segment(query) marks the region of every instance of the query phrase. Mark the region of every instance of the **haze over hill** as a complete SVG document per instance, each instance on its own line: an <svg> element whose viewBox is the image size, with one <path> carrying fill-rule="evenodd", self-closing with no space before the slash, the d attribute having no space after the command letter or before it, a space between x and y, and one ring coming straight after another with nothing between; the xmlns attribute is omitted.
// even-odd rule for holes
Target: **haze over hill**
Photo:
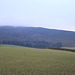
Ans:
<svg viewBox="0 0 75 75"><path fill-rule="evenodd" d="M19 41L23 41L27 40L32 41L44 41L52 43L61 42L62 44L62 46L70 47L71 46L75 46L75 32L67 31L60 30L50 29L38 27L19 27L5 26L0 26L0 41L3 40L14 40L15 42L15 40Z"/></svg>
<svg viewBox="0 0 75 75"><path fill-rule="evenodd" d="M38 27L42 27L54 29L66 30L75 31L75 9L74 11L75 7L75 0L0 0L0 26L8 25L11 26L29 26L33 27L37 26Z"/></svg>

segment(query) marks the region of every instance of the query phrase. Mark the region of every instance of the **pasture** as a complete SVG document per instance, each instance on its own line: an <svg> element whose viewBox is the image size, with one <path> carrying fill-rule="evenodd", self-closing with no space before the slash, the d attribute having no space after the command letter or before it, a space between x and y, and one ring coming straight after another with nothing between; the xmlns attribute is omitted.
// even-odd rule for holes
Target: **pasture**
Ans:
<svg viewBox="0 0 75 75"><path fill-rule="evenodd" d="M75 47L63 47L61 48L70 49L75 50Z"/></svg>
<svg viewBox="0 0 75 75"><path fill-rule="evenodd" d="M40 49L30 48L15 46L0 46L0 75L75 75L75 52L62 51L58 50L44 49Z"/></svg>

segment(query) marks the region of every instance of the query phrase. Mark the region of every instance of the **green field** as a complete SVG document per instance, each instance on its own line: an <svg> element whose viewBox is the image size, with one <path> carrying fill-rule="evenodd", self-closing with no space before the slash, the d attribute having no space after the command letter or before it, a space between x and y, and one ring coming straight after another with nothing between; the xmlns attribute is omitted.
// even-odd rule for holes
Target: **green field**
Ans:
<svg viewBox="0 0 75 75"><path fill-rule="evenodd" d="M70 49L75 50L75 47L61 47L65 49Z"/></svg>
<svg viewBox="0 0 75 75"><path fill-rule="evenodd" d="M27 48L24 47L14 46L0 46L0 75L75 75L75 54L74 52L62 51L58 50L44 49Z"/></svg>

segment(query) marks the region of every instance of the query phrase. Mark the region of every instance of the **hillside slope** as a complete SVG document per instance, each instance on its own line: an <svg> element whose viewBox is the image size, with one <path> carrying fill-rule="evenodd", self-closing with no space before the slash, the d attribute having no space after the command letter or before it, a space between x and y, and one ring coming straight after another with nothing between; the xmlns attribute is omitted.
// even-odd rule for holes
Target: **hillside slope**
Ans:
<svg viewBox="0 0 75 75"><path fill-rule="evenodd" d="M36 40L42 41L46 41L54 43L53 42L55 43L56 42L62 42L63 46L68 46L66 47L70 46L68 47L73 46L75 46L75 32L67 31L59 30L49 29L37 27L17 27L5 26L1 26L0 29L0 41L3 40L14 40L23 41L27 40L38 41Z"/></svg>

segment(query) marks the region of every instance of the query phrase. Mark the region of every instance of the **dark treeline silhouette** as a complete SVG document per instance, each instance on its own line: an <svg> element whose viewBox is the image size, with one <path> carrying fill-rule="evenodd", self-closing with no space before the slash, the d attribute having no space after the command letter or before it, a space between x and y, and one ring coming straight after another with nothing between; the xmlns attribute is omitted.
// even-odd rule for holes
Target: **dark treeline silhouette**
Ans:
<svg viewBox="0 0 75 75"><path fill-rule="evenodd" d="M1 40L3 41L0 41L0 44L6 44L15 45L27 47L38 48L58 48L62 47L62 43L61 42L53 43L48 42L44 41L27 41L29 40L21 41L11 41L7 40L9 41L5 40Z"/></svg>
<svg viewBox="0 0 75 75"><path fill-rule="evenodd" d="M45 49L50 49L57 50L68 51L75 52L75 49L71 49L59 48L47 48Z"/></svg>

